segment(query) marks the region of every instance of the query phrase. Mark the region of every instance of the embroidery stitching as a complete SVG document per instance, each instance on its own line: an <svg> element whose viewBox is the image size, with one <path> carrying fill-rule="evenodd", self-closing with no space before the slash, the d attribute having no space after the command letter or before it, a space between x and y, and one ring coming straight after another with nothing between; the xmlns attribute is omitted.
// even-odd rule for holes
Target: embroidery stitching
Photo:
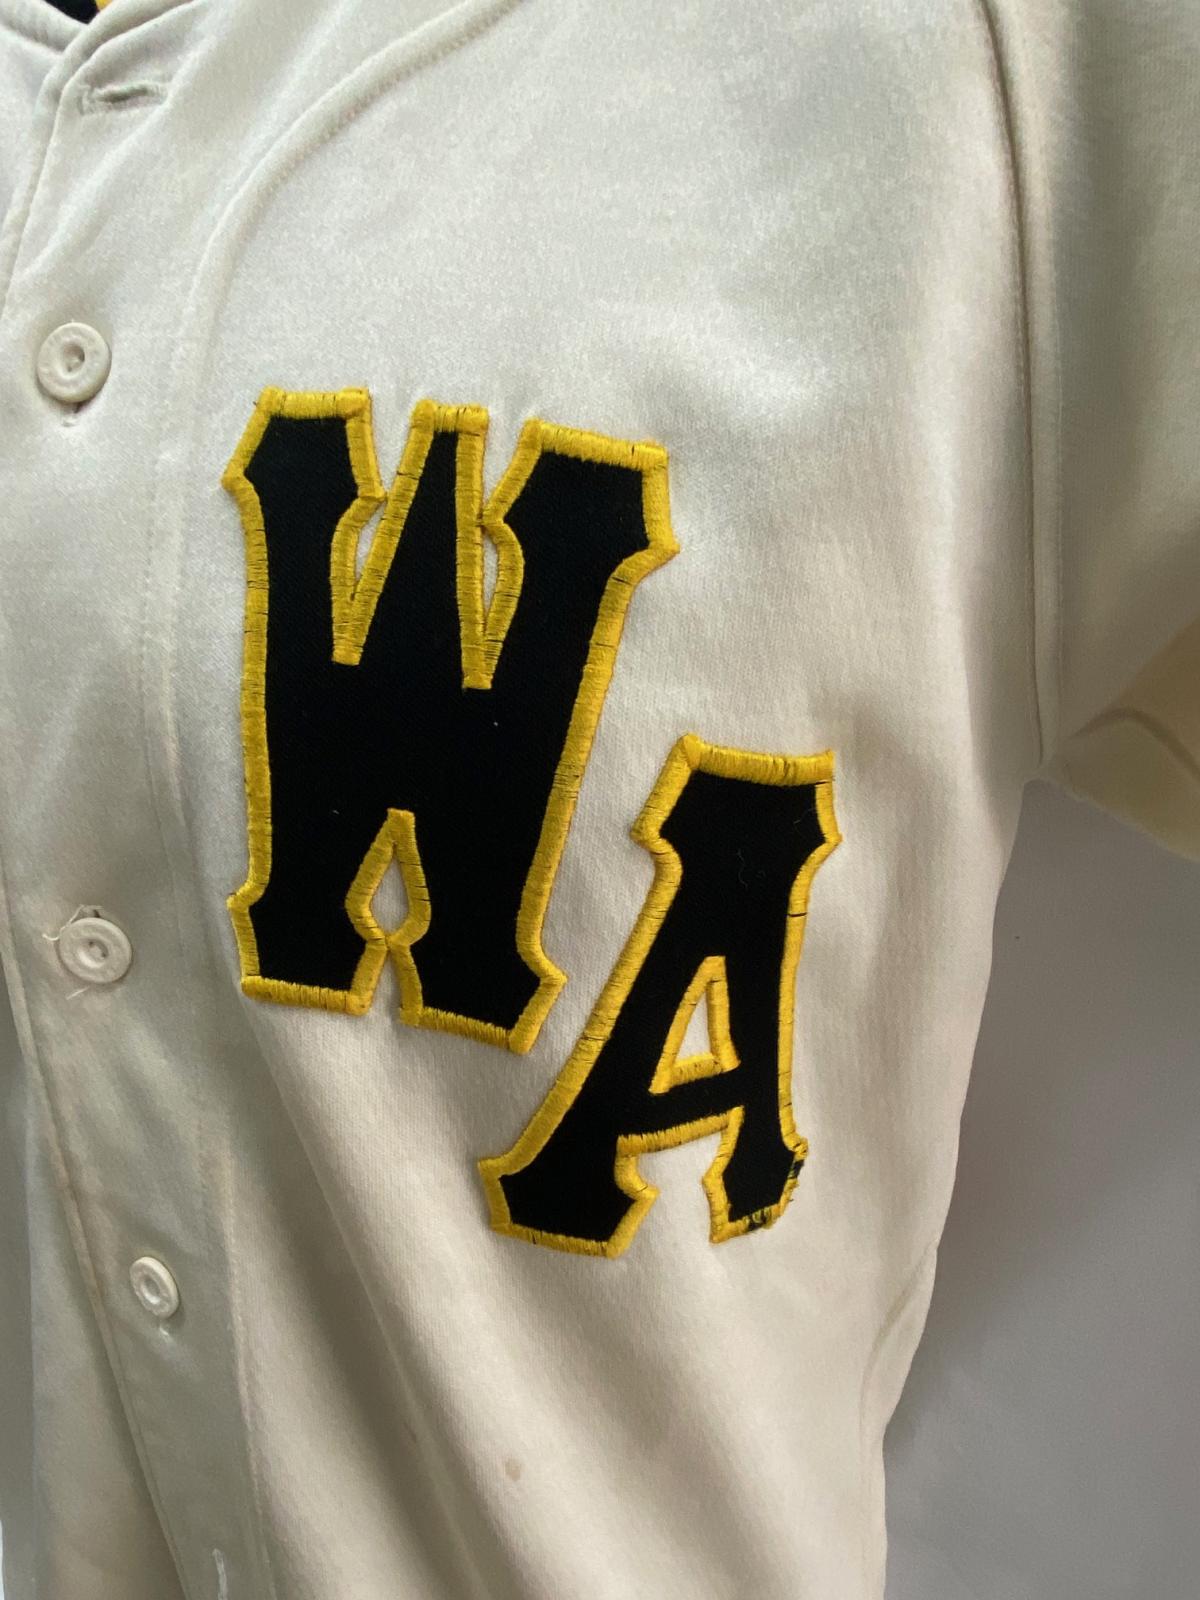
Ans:
<svg viewBox="0 0 1200 1600"><path fill-rule="evenodd" d="M702 962L687 989L671 1024L663 1049L648 1087L651 1094L664 1094L683 1083L735 1069L739 1062L730 1036L728 990L724 956L710 956ZM702 998L706 1005L710 1051L680 1059L679 1051L689 1023Z"/></svg>
<svg viewBox="0 0 1200 1600"><path fill-rule="evenodd" d="M247 587L241 714L248 815L249 860L246 881L227 900L235 931L245 993L256 998L360 1014L369 1009L384 960L391 954L399 977L402 1020L417 1026L445 1029L522 1053L531 1047L567 977L542 948L544 919L633 591L642 578L677 552L669 514L666 450L651 441L629 442L531 419L524 424L513 457L485 504L481 476L488 415L482 407L417 402L393 487L385 494L376 465L369 395L363 388L326 393L264 389L222 480L238 506L246 543ZM605 584L518 910L514 937L519 954L538 985L511 1029L425 1004L412 947L430 927L432 910L412 811L392 807L347 890L344 909L365 945L348 990L262 976L251 911L271 881L271 778L265 705L269 576L263 507L247 471L274 417L343 419L357 496L333 532L329 564L333 661L350 667L359 663L435 433L455 434L456 583L463 689L490 689L525 576L522 546L505 518L544 453L638 471L647 545L621 561ZM398 863L409 898L409 912L400 927L387 934L372 915L371 900L392 859ZM496 547L499 571L493 597L483 606L483 539ZM381 504L385 508L359 576L355 577L359 536Z"/></svg>
<svg viewBox="0 0 1200 1600"><path fill-rule="evenodd" d="M809 889L817 868L840 841L832 802L833 752L791 757L718 747L688 733L677 742L630 834L653 856L655 877L633 930L569 1060L521 1135L507 1153L478 1161L495 1231L568 1252L614 1258L623 1253L660 1192L638 1172L638 1156L720 1132L719 1149L703 1178L711 1216L710 1240L715 1244L774 1222L785 1211L809 1146L794 1127L791 1100L795 976L801 952ZM651 1132L618 1135L613 1172L617 1187L634 1202L608 1239L585 1238L529 1227L514 1220L502 1180L526 1170L543 1151L577 1099L612 1032L683 880L682 858L660 831L695 771L772 786L813 785L822 842L807 857L791 885L780 975L777 1059L779 1126L795 1162L779 1200L745 1217L731 1217L724 1177L743 1125L744 1106ZM696 972L674 1017L651 1081L650 1092L658 1095L712 1073L735 1070L738 1063L729 1030L729 1001L723 957L708 957ZM707 992L711 1053L679 1061L674 1058L701 992Z"/></svg>

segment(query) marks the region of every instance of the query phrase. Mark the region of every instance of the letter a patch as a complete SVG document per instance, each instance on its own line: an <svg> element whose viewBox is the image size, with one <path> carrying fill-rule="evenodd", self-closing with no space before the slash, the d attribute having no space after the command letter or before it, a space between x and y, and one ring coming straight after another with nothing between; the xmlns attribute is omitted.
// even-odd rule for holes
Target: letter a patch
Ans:
<svg viewBox="0 0 1200 1600"><path fill-rule="evenodd" d="M810 885L817 868L839 842L832 801L833 752L797 758L721 748L688 734L676 744L631 834L654 856L655 879L629 940L573 1054L525 1131L507 1154L479 1162L496 1230L567 1251L612 1257L623 1253L658 1194L638 1171L639 1156L719 1132L719 1149L704 1178L715 1243L776 1221L787 1205L808 1148L792 1123L791 1082L794 988ZM707 1000L710 1052L681 1059L680 1044L701 994Z"/></svg>

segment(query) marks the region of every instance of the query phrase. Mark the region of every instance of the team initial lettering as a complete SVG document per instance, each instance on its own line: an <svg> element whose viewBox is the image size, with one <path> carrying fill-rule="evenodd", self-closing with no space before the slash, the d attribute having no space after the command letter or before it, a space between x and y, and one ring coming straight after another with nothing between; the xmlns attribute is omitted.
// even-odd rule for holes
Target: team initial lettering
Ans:
<svg viewBox="0 0 1200 1600"><path fill-rule="evenodd" d="M640 1155L719 1133L719 1148L704 1178L714 1243L775 1222L787 1205L808 1148L794 1126L791 1103L794 984L812 875L839 841L832 803L833 754L787 757L716 747L688 734L676 745L632 833L655 858L655 880L621 957L568 1063L519 1140L507 1154L480 1162L495 1229L527 1240L581 1253L616 1257L626 1248L658 1193L638 1172ZM691 1013L703 995L707 1002L710 1052L681 1059L680 1048Z"/></svg>
<svg viewBox="0 0 1200 1600"><path fill-rule="evenodd" d="M528 1050L565 978L541 947L542 923L634 587L676 551L669 520L666 452L655 444L620 441L535 420L525 424L511 462L485 504L482 477L487 415L480 407L418 403L395 481L386 494L378 477L367 392L303 393L265 390L223 480L238 502L246 539L248 582L242 705L249 821L249 877L230 900L246 993L262 998L356 1013L367 1009L387 955L396 963L405 1021L469 1034L517 1050ZM375 889L394 860L405 880L409 909L401 926L386 931L371 913ZM495 547L497 578L485 600L485 540ZM359 572L359 537L381 511Z"/></svg>

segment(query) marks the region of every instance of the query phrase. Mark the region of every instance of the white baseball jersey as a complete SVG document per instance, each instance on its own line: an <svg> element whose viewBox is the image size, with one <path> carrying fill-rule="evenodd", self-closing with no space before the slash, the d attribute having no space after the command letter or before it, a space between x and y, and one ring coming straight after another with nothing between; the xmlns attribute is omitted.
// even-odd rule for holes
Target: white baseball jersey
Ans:
<svg viewBox="0 0 1200 1600"><path fill-rule="evenodd" d="M114 0L88 22L42 0L0 0L0 937L13 1026L0 1058L0 1510L7 1600L880 1600L886 1568L882 1444L928 1305L989 964L992 917L1026 779L1047 772L1186 852L1200 854L1200 16L1196 0L821 0L734 5L708 0Z"/></svg>

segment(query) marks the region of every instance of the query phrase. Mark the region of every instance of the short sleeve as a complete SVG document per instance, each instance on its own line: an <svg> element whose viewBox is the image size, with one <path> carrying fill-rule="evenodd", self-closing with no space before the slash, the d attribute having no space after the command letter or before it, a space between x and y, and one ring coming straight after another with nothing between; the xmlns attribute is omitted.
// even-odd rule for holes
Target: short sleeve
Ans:
<svg viewBox="0 0 1200 1600"><path fill-rule="evenodd" d="M1023 232L1024 290L1029 341L1032 591L1043 774L1149 832L1169 847L1200 858L1200 2L1191 0L996 0L992 18L1007 96Z"/></svg>

